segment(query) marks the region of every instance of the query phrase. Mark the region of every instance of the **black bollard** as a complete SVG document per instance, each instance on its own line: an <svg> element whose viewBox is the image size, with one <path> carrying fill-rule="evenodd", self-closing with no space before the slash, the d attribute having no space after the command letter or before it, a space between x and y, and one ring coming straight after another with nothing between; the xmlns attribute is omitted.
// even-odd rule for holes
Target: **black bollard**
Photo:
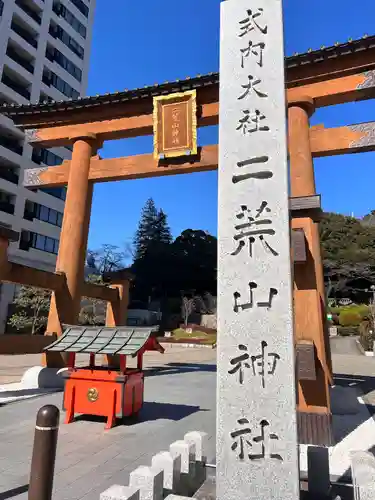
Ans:
<svg viewBox="0 0 375 500"><path fill-rule="evenodd" d="M46 405L38 410L36 421L30 476L28 496L28 500L51 500L53 487L54 470L56 454L60 411L55 405Z"/></svg>

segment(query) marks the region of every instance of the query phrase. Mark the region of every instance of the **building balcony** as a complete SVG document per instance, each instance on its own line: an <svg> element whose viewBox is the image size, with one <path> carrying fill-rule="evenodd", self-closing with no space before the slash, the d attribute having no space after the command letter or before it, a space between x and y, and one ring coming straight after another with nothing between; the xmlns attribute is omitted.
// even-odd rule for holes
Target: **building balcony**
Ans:
<svg viewBox="0 0 375 500"><path fill-rule="evenodd" d="M7 49L6 54L8 57L28 71L29 73L33 74L34 72L34 67L32 63L22 56L20 55L20 51L16 49L9 45L8 45Z"/></svg>
<svg viewBox="0 0 375 500"><path fill-rule="evenodd" d="M7 181L18 185L19 179L19 175L17 171L11 168L3 167L0 164L0 179L2 179L7 180Z"/></svg>
<svg viewBox="0 0 375 500"><path fill-rule="evenodd" d="M0 211L13 215L15 210L15 205L9 201L0 201Z"/></svg>
<svg viewBox="0 0 375 500"><path fill-rule="evenodd" d="M82 14L87 18L88 18L89 12L89 7L81 0L71 0L71 2L79 11Z"/></svg>
<svg viewBox="0 0 375 500"><path fill-rule="evenodd" d="M24 86L16 81L10 76L8 75L4 72L2 78L2 83L10 88L25 98L25 99L30 100L31 94L29 90Z"/></svg>
<svg viewBox="0 0 375 500"><path fill-rule="evenodd" d="M23 145L20 144L19 141L8 136L8 137L3 135L2 130L0 130L0 146L2 146L7 149L19 155L22 155L23 151Z"/></svg>
<svg viewBox="0 0 375 500"><path fill-rule="evenodd" d="M11 25L11 29L22 38L29 44L36 49L37 49L38 45L38 42L36 38L37 34L34 34L30 33L30 31L25 28L18 22L14 19L13 18Z"/></svg>
<svg viewBox="0 0 375 500"><path fill-rule="evenodd" d="M28 5L27 1L23 0L16 0L15 3L21 9L38 24L40 25L42 21L42 13L34 10Z"/></svg>

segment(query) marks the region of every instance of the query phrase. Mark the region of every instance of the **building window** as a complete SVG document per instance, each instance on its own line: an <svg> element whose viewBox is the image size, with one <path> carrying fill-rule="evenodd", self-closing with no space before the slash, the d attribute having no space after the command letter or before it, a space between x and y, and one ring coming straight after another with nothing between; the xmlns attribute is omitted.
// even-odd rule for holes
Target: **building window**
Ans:
<svg viewBox="0 0 375 500"><path fill-rule="evenodd" d="M0 0L0 16L2 16L4 7L4 3L3 0Z"/></svg>
<svg viewBox="0 0 375 500"><path fill-rule="evenodd" d="M63 214L57 210L47 207L43 205L26 200L24 211L24 219L32 221L35 219L60 227L62 226Z"/></svg>
<svg viewBox="0 0 375 500"><path fill-rule="evenodd" d="M45 242L45 251L49 252L50 253L54 253L55 243L56 239L55 241L53 238L46 237Z"/></svg>
<svg viewBox="0 0 375 500"><path fill-rule="evenodd" d="M64 187L59 187L57 188L41 188L40 191L65 201L66 197L66 188Z"/></svg>
<svg viewBox="0 0 375 500"><path fill-rule="evenodd" d="M45 67L42 78L43 83L48 86L53 86L63 94L68 97L73 99L77 99L80 95L79 92L72 87L61 78Z"/></svg>
<svg viewBox="0 0 375 500"><path fill-rule="evenodd" d="M46 53L46 58L52 62L56 62L58 64L80 82L81 82L82 78L82 71L73 63L57 49L47 44Z"/></svg>
<svg viewBox="0 0 375 500"><path fill-rule="evenodd" d="M54 166L62 164L64 160L63 158L46 149L42 148L40 149L33 149L32 156L32 161L40 165L42 163L49 166Z"/></svg>
<svg viewBox="0 0 375 500"><path fill-rule="evenodd" d="M55 14L64 19L72 26L72 28L84 38L86 38L87 32L86 27L72 14L68 8L59 1L53 3L53 10Z"/></svg>
<svg viewBox="0 0 375 500"><path fill-rule="evenodd" d="M51 22L49 29L49 33L53 38L58 39L63 43L73 52L80 58L83 60L84 58L84 50L82 46L77 42L65 31L59 26Z"/></svg>
<svg viewBox="0 0 375 500"><path fill-rule="evenodd" d="M33 232L22 230L21 235L19 247L22 250L27 251L32 248L50 253L57 254L58 252L59 240L49 237Z"/></svg>

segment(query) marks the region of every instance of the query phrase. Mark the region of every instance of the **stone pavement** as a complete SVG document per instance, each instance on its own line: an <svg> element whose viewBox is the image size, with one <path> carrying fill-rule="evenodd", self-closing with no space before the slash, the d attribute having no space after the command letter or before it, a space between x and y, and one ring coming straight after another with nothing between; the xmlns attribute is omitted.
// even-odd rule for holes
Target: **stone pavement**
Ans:
<svg viewBox="0 0 375 500"><path fill-rule="evenodd" d="M210 348L193 348L195 349L173 346L175 347L166 347L166 351L163 356L157 352L146 352L144 356L144 364L145 368L156 366L161 366L167 363L183 361L190 362L198 362L209 361L215 359L216 353ZM20 381L24 372L29 368L33 366L37 366L41 364L41 354L29 354L27 355L0 355L0 386L9 383L14 383ZM77 364L86 364L88 359L88 355L77 355Z"/></svg>
<svg viewBox="0 0 375 500"><path fill-rule="evenodd" d="M128 422L109 431L104 431L104 420L79 420L70 425L61 424L60 429L53 500L98 500L100 493L113 484L127 484L130 472L140 465L149 465L153 455L168 448L173 441L182 438L189 430L202 430L210 435L208 460L214 460L216 415L215 408L216 382L216 351L209 349L191 349L173 347L163 356L157 353L146 354L148 368L155 368L146 370L145 393L145 404L139 423ZM36 412L43 404L52 403L60 407L63 395L60 393L0 406L0 500L11 498L26 500ZM355 354L343 354L344 349L333 349L333 368L338 377L336 384L340 386L352 386L362 394L366 390L374 390L375 359ZM359 414L359 431L365 442L370 441L371 421L366 424ZM342 429L346 433L354 429Z"/></svg>
<svg viewBox="0 0 375 500"><path fill-rule="evenodd" d="M80 420L69 425L60 425L53 500L98 500L100 493L113 484L127 484L130 472L140 465L150 465L152 455L167 449L173 441L183 438L185 433L194 430L200 430L210 434L208 459L212 461L215 451L215 398L216 388L215 363L208 362L199 364L193 361L197 358L214 357L216 353L209 349L184 349L184 358L193 358L190 363L180 363L175 359L179 356L177 352L170 356L175 360L172 364L148 373L145 383L145 402L140 421L119 426L109 431L104 431L104 421L100 419ZM36 412L42 405L50 403L61 407L62 393L10 404L0 407L0 498L4 500L11 497L20 500L26 499L33 442L33 434Z"/></svg>

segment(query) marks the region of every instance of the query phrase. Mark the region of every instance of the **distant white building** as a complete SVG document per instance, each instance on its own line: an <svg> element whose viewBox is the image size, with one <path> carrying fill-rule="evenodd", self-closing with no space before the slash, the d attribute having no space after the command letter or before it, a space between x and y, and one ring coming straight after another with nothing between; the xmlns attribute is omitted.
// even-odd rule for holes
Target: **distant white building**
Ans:
<svg viewBox="0 0 375 500"><path fill-rule="evenodd" d="M55 100L75 99L86 94L91 40L96 0L0 0L0 103L22 103ZM57 165L70 156L71 150L64 148L34 150L24 142L24 134L14 127L10 119L0 115L0 223L20 232L20 242L10 244L10 260L29 266L54 271L64 206L65 189L43 189L32 192L22 187L24 169L44 165ZM1 289L0 312L0 333L4 332L9 303L14 299L15 285L3 285Z"/></svg>

